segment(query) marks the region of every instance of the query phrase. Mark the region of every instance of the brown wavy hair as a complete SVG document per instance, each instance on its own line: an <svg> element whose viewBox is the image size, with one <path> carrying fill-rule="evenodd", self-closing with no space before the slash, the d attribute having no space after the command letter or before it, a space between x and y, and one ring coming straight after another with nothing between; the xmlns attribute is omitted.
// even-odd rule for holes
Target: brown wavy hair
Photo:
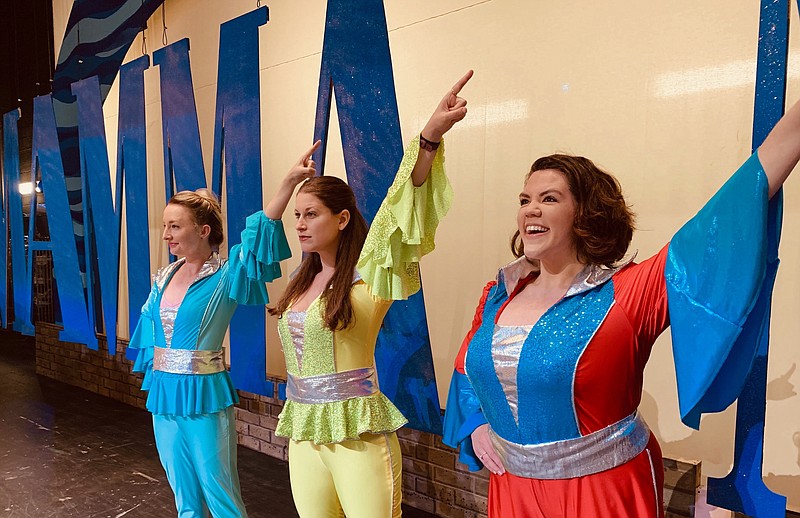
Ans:
<svg viewBox="0 0 800 518"><path fill-rule="evenodd" d="M213 192L205 188L201 188L194 191L182 191L177 193L169 200L168 204L183 206L189 210L192 216L194 222L200 226L209 225L211 230L208 238L209 244L214 251L218 250L224 239L221 206L217 197Z"/></svg>
<svg viewBox="0 0 800 518"><path fill-rule="evenodd" d="M564 176L576 203L575 217L573 228L578 259L584 263L611 266L623 258L630 244L635 226L634 215L630 207L625 201L619 184L615 177L599 168L590 160L584 157L561 154L553 154L536 160L524 179L526 183L534 172L549 169L561 172ZM511 241L512 254L520 258L524 253L519 231L517 229Z"/></svg>
<svg viewBox="0 0 800 518"><path fill-rule="evenodd" d="M345 210L350 212L350 220L339 236L335 270L328 289L324 290L321 296L325 303L324 320L327 327L333 331L349 328L353 323L354 315L350 296L355 268L367 235L368 227L365 219L358 209L353 191L345 182L338 178L326 176L317 176L306 181L297 191L313 195L334 214L338 214ZM271 315L282 315L294 301L298 300L310 287L317 273L321 272L322 266L318 253L312 252L305 255L295 275L274 307L267 307Z"/></svg>

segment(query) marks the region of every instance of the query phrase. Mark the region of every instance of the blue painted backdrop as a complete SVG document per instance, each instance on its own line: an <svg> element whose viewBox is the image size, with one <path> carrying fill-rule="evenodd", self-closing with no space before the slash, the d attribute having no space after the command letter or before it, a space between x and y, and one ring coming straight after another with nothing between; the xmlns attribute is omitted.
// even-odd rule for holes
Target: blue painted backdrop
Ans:
<svg viewBox="0 0 800 518"><path fill-rule="evenodd" d="M57 65L53 95L38 97L34 103L33 179L40 179L46 198L51 242L29 241L30 250L52 250L64 329L60 338L97 348L96 331L101 327L114 333L116 326L119 229L124 185L128 230L128 250L147 251L129 255L129 303L132 327L149 289L149 261L143 71L150 66L146 55L119 68L135 35L162 1L158 0L76 0ZM331 104L336 100L348 179L367 218L372 219L403 153L384 9L380 0L329 0L317 103L315 136L325 143L315 158L324 172ZM267 8L261 8L221 25L217 104L215 121L212 188L223 195L230 244L236 243L246 215L261 206L261 178L258 61L258 27L267 23ZM405 303L395 303L380 336L376 359L383 389L419 429L440 433L441 422L422 293ZM782 516L786 499L769 491L761 480L769 314L767 300L764 324L756 337L762 345L738 405L734 471L727 477L709 481L709 502L755 516ZM182 40L154 52L154 63L161 68L165 179L168 197L175 189L197 188L206 184L191 77L188 40ZM753 148L757 147L783 112L788 34L788 0L762 0L755 106ZM26 256L21 197L14 187L19 180L18 112L4 114L4 199L0 205L0 218L9 223L16 330L32 334L31 310L32 254ZM266 360L264 355L263 310L252 314L240 309L232 323L232 373L238 388L271 396L274 388L264 379ZM120 112L115 200L111 196L106 143L100 106L118 68L120 72ZM115 245L88 255L97 234L115 237ZM105 316L104 326L94 320L100 305ZM3 301L0 309L5 326L8 311ZM777 239L781 228L772 228L770 237ZM33 236L33 221L27 235Z"/></svg>

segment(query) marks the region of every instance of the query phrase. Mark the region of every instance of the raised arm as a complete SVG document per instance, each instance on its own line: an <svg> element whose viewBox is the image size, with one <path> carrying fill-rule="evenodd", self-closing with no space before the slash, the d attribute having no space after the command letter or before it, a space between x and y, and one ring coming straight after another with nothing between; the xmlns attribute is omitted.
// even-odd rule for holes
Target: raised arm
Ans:
<svg viewBox="0 0 800 518"><path fill-rule="evenodd" d="M467 115L466 100L458 96L463 87L473 75L473 71L469 70L447 93L440 102L422 131L419 154L411 175L413 186L421 186L428 177L436 152L436 148L446 132Z"/></svg>
<svg viewBox="0 0 800 518"><path fill-rule="evenodd" d="M758 150L758 156L768 180L770 198L779 190L800 159L800 103L795 103L778 122Z"/></svg>
<svg viewBox="0 0 800 518"><path fill-rule="evenodd" d="M313 154L321 145L321 141L318 140L306 151L290 169L282 181L277 191L264 210L264 214L269 218L273 220L280 220L287 207L296 187L305 180L316 175L316 170L315 163L311 158Z"/></svg>

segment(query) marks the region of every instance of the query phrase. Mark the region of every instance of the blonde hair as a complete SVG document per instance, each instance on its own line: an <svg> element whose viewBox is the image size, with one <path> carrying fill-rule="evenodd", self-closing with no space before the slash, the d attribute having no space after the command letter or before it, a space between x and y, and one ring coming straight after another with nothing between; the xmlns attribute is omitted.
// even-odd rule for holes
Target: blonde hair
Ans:
<svg viewBox="0 0 800 518"><path fill-rule="evenodd" d="M218 198L211 190L204 188L193 191L182 191L176 194L169 200L168 204L183 206L189 210L195 223L201 226L206 225L210 226L210 233L208 239L212 249L217 250L222 243L224 238L221 206Z"/></svg>

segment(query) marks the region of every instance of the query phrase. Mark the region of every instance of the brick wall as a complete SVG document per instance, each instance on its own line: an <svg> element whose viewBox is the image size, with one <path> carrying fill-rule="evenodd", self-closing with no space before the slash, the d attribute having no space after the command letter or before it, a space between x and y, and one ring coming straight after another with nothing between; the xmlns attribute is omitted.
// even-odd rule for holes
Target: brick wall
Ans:
<svg viewBox="0 0 800 518"><path fill-rule="evenodd" d="M405 428L398 432L403 458L403 493L404 503L442 517L459 518L485 518L487 509L488 474L485 470L472 474L456 461L456 452L442 443L440 436ZM36 327L36 373L144 409L145 395L140 389L142 375L131 373L132 362L125 358L125 342L120 340L115 357L108 356L105 338L101 336L99 351L93 351L80 344L61 342L58 337L59 327L39 322ZM287 460L288 440L274 435L277 418L284 404L274 396L265 396L239 391L240 401L235 410L237 432L239 444L278 459ZM667 506L667 518L693 516L696 491L700 481L700 463L689 463L665 459L665 499Z"/></svg>
<svg viewBox="0 0 800 518"><path fill-rule="evenodd" d="M59 341L60 327L44 323L36 323L36 373L41 375L144 409L145 405L145 394L140 390L142 375L130 372L134 363L125 358L125 347L128 343L120 341L115 356L109 356L105 336L98 336L99 350L94 352L82 344Z"/></svg>

